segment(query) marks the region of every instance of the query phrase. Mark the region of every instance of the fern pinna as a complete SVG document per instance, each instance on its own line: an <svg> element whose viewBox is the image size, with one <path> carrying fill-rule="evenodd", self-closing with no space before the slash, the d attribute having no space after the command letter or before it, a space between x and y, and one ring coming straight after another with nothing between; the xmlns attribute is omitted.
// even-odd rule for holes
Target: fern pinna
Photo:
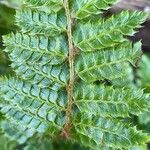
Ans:
<svg viewBox="0 0 150 150"><path fill-rule="evenodd" d="M128 119L132 115L138 115L145 111L150 111L149 95L143 94L144 91L129 87L130 82L128 78L128 68L130 64L135 66L136 62L141 56L141 42L132 44L125 36L131 36L135 33L134 29L139 27L146 20L147 16L145 13L135 11L135 12L124 11L119 14L110 17L106 20L103 16L104 11L110 8L110 6L116 2L116 0L39 0L24 0L22 8L16 11L16 23L20 29L16 33L12 33L4 37L4 42L6 47L5 51L9 54L9 57L12 62L11 66L16 73L16 77L2 78L0 82L1 112L5 115L5 119L2 123L2 128L7 136L21 144L25 142L36 134L43 136L48 134L53 138L63 138L83 145L95 150L96 149L102 150L109 149L129 149L134 146L142 145L149 140L149 136L136 129Z"/></svg>

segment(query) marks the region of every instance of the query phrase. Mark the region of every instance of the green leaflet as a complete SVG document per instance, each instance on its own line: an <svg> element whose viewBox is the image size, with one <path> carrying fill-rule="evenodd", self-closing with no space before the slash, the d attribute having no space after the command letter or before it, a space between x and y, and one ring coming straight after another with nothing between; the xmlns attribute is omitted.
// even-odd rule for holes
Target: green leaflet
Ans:
<svg viewBox="0 0 150 150"><path fill-rule="evenodd" d="M124 89L111 87L96 85L94 85L82 84L77 86L79 87L75 89L74 95L75 103L80 112L85 112L89 114L90 115L92 114L97 115L101 114L99 115L106 117L128 117L130 112L131 114L137 115L144 111L148 109L149 106L149 110L150 112L150 108L149 99L150 101L149 95L143 95L143 91L132 89Z"/></svg>
<svg viewBox="0 0 150 150"><path fill-rule="evenodd" d="M127 87L129 88L134 87L136 86L134 82L134 76L133 72L132 65L129 64L131 63L126 63L125 65L124 63L124 68L127 68L123 70L124 74L118 78L111 80L113 81L107 80L105 81L109 81L110 84L114 86L119 88L120 86L120 88L124 87L128 88ZM104 81L106 80L102 81L105 83Z"/></svg>
<svg viewBox="0 0 150 150"><path fill-rule="evenodd" d="M100 50L104 48L113 47L125 41L124 35L128 35L130 36L134 35L135 31L132 29L139 27L139 23L142 23L145 18L147 17L144 13L140 12L134 12L124 11L119 14L111 17L105 21L106 20L98 20L96 23L90 22L83 24L83 23L78 25L75 31L74 36L74 40L75 44L80 50L85 52L89 51L93 51Z"/></svg>
<svg viewBox="0 0 150 150"><path fill-rule="evenodd" d="M23 124L25 129L32 129L37 132L42 133L46 132L48 129L52 136L53 135L61 130L65 120L64 111L67 99L65 91L61 90L60 92L55 86L55 89L45 88L41 88L36 85L32 85L26 82L21 81L21 80L10 79L8 80L2 81L0 86L1 96L0 96L2 100L0 106L1 104L1 112L6 114L7 120L11 122L15 122L19 125L18 126Z"/></svg>
<svg viewBox="0 0 150 150"><path fill-rule="evenodd" d="M141 46L140 42L135 44L132 48L132 44L128 42L127 42L116 47L104 49L103 50L89 53L81 53L77 59L76 64L76 71L80 78L86 82L91 82L99 80L109 79L110 81L121 77L126 75L125 72L126 74L124 67L125 66L127 62L129 62L133 64L135 63L138 57L140 57L141 53L140 48L142 47Z"/></svg>
<svg viewBox="0 0 150 150"><path fill-rule="evenodd" d="M57 13L48 14L42 11L38 11L28 8L26 9L25 9L17 11L16 15L16 19L17 25L21 27L21 31L24 33L28 32L28 33L32 35L36 34L41 35L56 36L60 34L66 30L66 17L64 15L64 11L61 11Z"/></svg>
<svg viewBox="0 0 150 150"><path fill-rule="evenodd" d="M102 149L101 148L105 150L107 147L111 147L115 149L128 149L133 145L137 145L137 142L141 144L143 144L145 140L148 140L148 137L141 132L134 128L127 127L125 124L125 122L118 122L117 120L109 118L99 116L87 115L82 113L82 116L81 114L78 116L73 124L74 124L74 128L73 130L74 134L74 138L78 141L82 142L83 145L89 146L92 148L96 147L100 149Z"/></svg>
<svg viewBox="0 0 150 150"><path fill-rule="evenodd" d="M27 34L18 33L14 34L13 33L9 35L8 35L3 38L5 43L5 47L6 46L8 47L4 50L9 53L10 53L12 60L16 60L16 56L21 62L23 61L27 61L36 62L43 57L44 57L41 61L40 63L42 64L46 64L48 62L52 65L57 65L62 63L67 59L68 51L68 47L67 42L64 36L60 36L52 39L48 37L42 36L31 36ZM63 46L62 44L63 42Z"/></svg>
<svg viewBox="0 0 150 150"><path fill-rule="evenodd" d="M24 5L29 8L31 8L37 10L43 11L47 13L50 13L60 11L58 10L62 9L63 5L63 0L24 0Z"/></svg>
<svg viewBox="0 0 150 150"><path fill-rule="evenodd" d="M75 0L71 3L73 3L72 5L73 13L75 18L82 19L87 17L91 15L103 13L103 11L109 9L111 4L113 4L118 0L79 0L81 1L77 0Z"/></svg>
<svg viewBox="0 0 150 150"><path fill-rule="evenodd" d="M65 86L68 80L68 68L66 64L62 65L65 66L62 68L59 64L63 63L67 58L68 48L67 44L65 44L66 43L66 39L62 36L52 39L47 37L41 36L30 36L27 34L15 33L17 34L12 34L8 36L8 35L4 37L5 45L8 46L4 51L8 52L11 60L13 62L11 66L15 69L15 71L18 75L22 76L23 79L29 80L31 79L33 84L40 84L43 86L55 85L60 86Z"/></svg>
<svg viewBox="0 0 150 150"><path fill-rule="evenodd" d="M28 80L29 82L34 84L38 84L43 87L49 87L51 86L55 88L56 87L58 88L65 87L66 83L67 83L68 77L66 70L68 69L65 65L63 66L58 66L42 65L29 63L27 64L23 64L19 65L15 64L10 65L17 71L15 71L18 76L23 76L21 77L25 80ZM64 70L60 69L63 67Z"/></svg>

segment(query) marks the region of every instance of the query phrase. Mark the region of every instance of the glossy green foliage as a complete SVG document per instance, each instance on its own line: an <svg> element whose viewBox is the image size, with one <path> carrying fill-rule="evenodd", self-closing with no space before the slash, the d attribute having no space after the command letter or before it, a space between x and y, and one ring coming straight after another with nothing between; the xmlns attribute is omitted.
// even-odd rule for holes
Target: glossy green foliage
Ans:
<svg viewBox="0 0 150 150"><path fill-rule="evenodd" d="M118 46L111 48L101 49L103 50L89 53L81 53L81 54L77 60L76 66L76 70L80 78L86 82L92 82L94 81L108 79L112 81L113 83L113 80L120 78L125 74L126 70L124 69L128 61L134 65L134 64L140 55L141 51L140 50L140 43L136 43L132 48L132 44L128 42L126 43L123 42L123 43ZM120 50L121 48L121 52ZM90 58L90 62L89 60Z"/></svg>
<svg viewBox="0 0 150 150"><path fill-rule="evenodd" d="M8 47L4 50L10 54L10 59L13 63L11 65L15 70L16 74L20 76L24 79L29 81L35 84L38 84L44 87L53 86L57 85L55 86L63 87L65 86L68 80L68 72L66 62L68 49L66 41L64 37L63 36L57 37L54 39L42 36L30 36L27 34L15 33L17 34L12 34L4 38L5 44ZM59 65L62 64L64 65Z"/></svg>
<svg viewBox="0 0 150 150"><path fill-rule="evenodd" d="M89 22L79 24L76 29L74 33L74 38L75 36L74 42L75 40L75 45L84 52L91 51L101 50L101 49L113 47L120 44L126 40L124 37L124 35L128 35L132 36L135 32L133 29L141 26L138 25L140 24L145 20L145 16L140 12L134 12L124 11L119 14L115 16L113 16L107 19L108 20L101 19L95 22L94 23L89 21ZM89 30L90 28L90 32Z"/></svg>
<svg viewBox="0 0 150 150"><path fill-rule="evenodd" d="M110 5L115 3L118 0L100 0L102 1L96 0L83 0L81 1L76 0L72 1L72 7L73 13L75 17L75 18L82 19L94 14L99 14L103 12L103 11L108 9L109 7L110 9Z"/></svg>
<svg viewBox="0 0 150 150"><path fill-rule="evenodd" d="M60 33L65 32L66 28L66 17L64 15L64 11L56 13L48 14L46 12L40 11L35 10L30 8L26 8L21 11L17 12L16 19L17 17L17 24L22 27L22 29L21 27L23 33L28 32L32 35L35 34L35 35L38 34L52 36L62 34ZM25 23L26 21L26 25Z"/></svg>
<svg viewBox="0 0 150 150"><path fill-rule="evenodd" d="M86 85L82 84L84 85L79 85L79 87L77 87L74 97L75 101L76 99L76 104L80 112L84 112L89 113L90 116L92 114L97 115L101 115L105 117L128 117L129 115L129 113L135 114L136 115L145 109L146 111L147 109L147 105L149 105L149 96L147 95L143 95L143 91L139 90L131 89L122 89L120 88L114 89L114 87L108 87L96 85L91 85L93 84L87 85L89 84Z"/></svg>
<svg viewBox="0 0 150 150"><path fill-rule="evenodd" d="M56 12L62 9L63 5L63 0L47 0L49 1L45 0L22 0L25 6L29 8L31 8L35 10L42 11L46 13L49 13Z"/></svg>
<svg viewBox="0 0 150 150"><path fill-rule="evenodd" d="M82 142L82 144L89 146L93 149L97 147L97 148L102 149L109 149L110 147L114 147L111 149L129 149L132 145L136 145L137 143L144 144L145 140L147 140L147 137L141 132L139 132L135 129L137 128L131 128L127 126L125 122L119 122L118 124L118 120L113 118L113 119L109 117L98 116L88 115L83 113L75 120L74 125L75 135L74 135L76 139L77 140Z"/></svg>
<svg viewBox="0 0 150 150"><path fill-rule="evenodd" d="M14 130L15 134L13 133L10 137L16 136L13 138L18 138L19 142L21 143L25 142L27 138L32 136L36 131L40 133L44 133L47 129L52 135L56 133L61 129L64 124L65 119L64 112L64 108L66 104L65 100L68 98L66 98L66 94L63 90L59 91L56 86L55 89L43 88L39 88L38 86L34 85L32 86L20 80L11 79L6 82L6 79L3 85L2 81L0 86L2 94L1 99L3 99L1 102L1 107L2 107L1 111L2 113L6 113L6 116L8 120L12 124L12 128L16 128ZM3 127L6 131L11 127L9 123L6 122L3 126ZM19 133L15 132L17 130L21 131L25 134L22 138L22 133Z"/></svg>
<svg viewBox="0 0 150 150"><path fill-rule="evenodd" d="M97 20L93 18L101 14L117 1L115 0L91 0L69 1L69 15L64 9L65 2L61 0L24 0L21 9L17 10L16 17L16 22L19 28L17 32L13 33L4 37L5 52L7 52L12 63L11 65L17 76L8 78L2 77L0 81L0 102L1 112L5 115L5 119L1 125L6 136L23 144L37 134L43 137L48 134L51 138L50 140L56 139L64 134L70 140L92 149L112 150L121 149L129 149L135 146L143 145L149 140L149 136L138 130L128 122L124 121L132 115L138 115L145 111L150 111L150 98L148 94L144 94L142 90L138 90L129 86L132 77L128 76L131 71L130 65L135 66L141 55L141 41L133 44L124 36L129 36L135 33L134 29L140 27L140 24L144 22L147 17L146 13L124 11L117 15L114 15L105 20L102 16ZM72 16L72 36L70 38L77 52L74 59L75 81L73 86L73 102L70 102L68 89L71 88L67 85L71 77L68 56L70 56L70 50L67 34L69 27L68 15ZM66 129L68 116L70 121L70 127L68 131ZM72 106L72 110L68 109L68 104ZM34 149L36 145L30 148Z"/></svg>

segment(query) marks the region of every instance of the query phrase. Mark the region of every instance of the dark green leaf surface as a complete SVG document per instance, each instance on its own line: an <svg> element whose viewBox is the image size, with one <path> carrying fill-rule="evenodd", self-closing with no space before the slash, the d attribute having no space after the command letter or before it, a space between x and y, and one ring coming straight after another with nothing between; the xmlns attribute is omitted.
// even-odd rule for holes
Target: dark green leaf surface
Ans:
<svg viewBox="0 0 150 150"><path fill-rule="evenodd" d="M50 13L60 11L58 10L62 9L63 5L63 0L24 0L24 2L23 0L24 4L26 7L34 9L34 10L43 11L46 13Z"/></svg>
<svg viewBox="0 0 150 150"><path fill-rule="evenodd" d="M67 100L65 91L61 90L60 92L55 86L55 89L45 88L41 88L35 85L32 85L28 83L27 83L20 80L11 79L1 82L0 89L1 93L3 93L0 98L4 100L0 104L2 108L1 112L6 114L7 119L20 131L20 127L25 129L23 130L32 130L34 134L36 132L42 133L46 132L48 129L51 134L51 135L55 135L61 129L65 122L64 109L65 109L66 101ZM18 125L14 125L14 124L14 123Z"/></svg>
<svg viewBox="0 0 150 150"><path fill-rule="evenodd" d="M48 14L42 11L36 11L32 9L28 8L29 9L24 9L21 11L17 11L16 17L16 21L19 27L20 25L21 27L21 31L24 33L28 32L29 34L34 35L48 35L55 36L60 34L66 30L66 17L64 15L64 11L62 12L63 11L56 13Z"/></svg>
<svg viewBox="0 0 150 150"><path fill-rule="evenodd" d="M43 86L56 85L61 87L66 85L66 84L68 80L68 68L66 64L64 62L66 61L67 57L68 46L67 46L65 38L61 36L55 39L47 38L43 36L32 36L32 37L26 34L16 33L17 34L12 34L4 38L5 44L8 47L4 50L9 53L10 58L13 63L11 64L12 68L14 68L16 73L21 76L22 76L23 79L29 80L34 84L40 84ZM59 64L64 63L63 68Z"/></svg>
<svg viewBox="0 0 150 150"><path fill-rule="evenodd" d="M138 113L142 112L148 109L148 106L150 111L149 99L150 101L149 95L143 95L143 91L142 90L128 89L115 88L111 87L95 85L86 85L82 84L84 85L79 85L79 86L75 91L74 100L75 98L75 103L77 106L80 112L85 112L90 114L99 115L99 114L105 117L128 117L130 112L131 113L135 115L138 115Z"/></svg>
<svg viewBox="0 0 150 150"><path fill-rule="evenodd" d="M19 30L4 37L5 52L7 52L11 61L11 66L14 70L16 76L7 78L3 77L0 78L0 108L5 118L2 122L2 128L6 136L13 140L17 141L21 144L30 143L25 149L34 149L37 145L29 141L38 135L43 138L48 135L51 140L57 140L61 137L68 140L96 150L128 150L138 146L143 146L149 139L148 135L139 131L128 121L131 115L138 115L145 111L149 112L150 108L149 94L143 94L143 91L134 87L133 78L129 75L132 71L131 67L136 66L137 62L141 56L141 42L132 43L125 37L134 35L135 29L141 27L140 25L146 20L147 14L135 11L135 12L124 11L107 19L102 18L102 15L97 17L110 7L117 0L83 0L77 1L47 0L24 0L21 8L17 10L16 21ZM46 146L43 150L47 150Z"/></svg>
<svg viewBox="0 0 150 150"><path fill-rule="evenodd" d="M99 0L101 1L97 0L85 0L77 1L79 0L75 0L72 2L73 8L72 7L74 14L74 15L76 18L81 19L85 18L91 15L103 13L102 12L105 10L109 9L111 4L115 3L118 0Z"/></svg>
<svg viewBox="0 0 150 150"><path fill-rule="evenodd" d="M133 64L135 63L138 57L140 57L141 53L140 48L142 47L141 46L140 42L135 44L132 48L132 43L126 42L127 43L122 43L122 44L114 48L107 48L100 51L93 52L89 53L80 53L82 54L78 57L76 65L76 71L80 78L86 82L92 82L94 81L108 79L113 81L114 79L121 78L121 77L126 75L125 69L124 69L127 62L129 62Z"/></svg>
<svg viewBox="0 0 150 150"><path fill-rule="evenodd" d="M90 21L84 24L79 24L76 29L74 35L74 40L78 48L85 52L90 51L100 50L104 48L114 47L114 46L119 44L125 41L124 35L128 35L130 36L134 35L135 31L133 29L141 26L138 25L144 21L147 15L142 12L134 12L124 11L117 15L114 15L108 19L107 20L101 19L96 22L97 23L90 22Z"/></svg>
<svg viewBox="0 0 150 150"><path fill-rule="evenodd" d="M125 122L118 122L117 120L100 116L96 116L96 117L91 115L91 116L84 114L82 114L76 121L74 124L74 128L75 132L74 135L77 140L78 141L82 142L84 145L88 145L92 148L97 147L100 149L108 149L108 147L116 149L128 149L133 145L137 145L137 142L141 144L143 144L146 139L147 141L147 137L141 132L136 130L138 129L134 128L126 127Z"/></svg>

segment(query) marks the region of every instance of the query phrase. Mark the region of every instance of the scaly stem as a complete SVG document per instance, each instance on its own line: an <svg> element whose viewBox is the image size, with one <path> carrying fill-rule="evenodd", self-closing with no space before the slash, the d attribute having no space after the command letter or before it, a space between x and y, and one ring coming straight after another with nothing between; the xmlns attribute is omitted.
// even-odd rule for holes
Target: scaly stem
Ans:
<svg viewBox="0 0 150 150"><path fill-rule="evenodd" d="M66 111L66 116L67 118L65 126L62 132L62 135L67 138L69 137L69 132L71 125L71 120L70 122L72 108L73 102L73 91L74 83L75 73L74 64L75 54L75 50L72 38L72 20L69 8L69 0L64 0L65 14L66 12L67 22L67 32L69 47L69 60L70 74L70 78L69 83L67 88L68 94L68 103Z"/></svg>

